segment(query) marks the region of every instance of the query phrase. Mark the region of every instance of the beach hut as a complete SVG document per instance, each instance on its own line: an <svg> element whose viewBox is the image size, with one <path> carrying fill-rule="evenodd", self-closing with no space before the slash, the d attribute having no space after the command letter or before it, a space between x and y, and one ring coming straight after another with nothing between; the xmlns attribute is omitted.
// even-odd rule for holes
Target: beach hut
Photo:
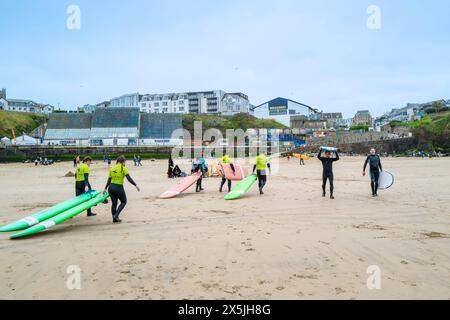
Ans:
<svg viewBox="0 0 450 320"><path fill-rule="evenodd" d="M0 139L0 145L7 146L11 144L11 142L9 138L8 137L4 137Z"/></svg>

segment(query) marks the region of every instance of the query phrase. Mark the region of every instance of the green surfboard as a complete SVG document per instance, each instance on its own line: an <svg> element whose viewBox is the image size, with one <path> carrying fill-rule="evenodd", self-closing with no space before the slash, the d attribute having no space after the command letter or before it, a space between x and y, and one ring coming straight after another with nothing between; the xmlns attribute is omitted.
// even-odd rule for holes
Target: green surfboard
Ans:
<svg viewBox="0 0 450 320"><path fill-rule="evenodd" d="M245 178L233 187L230 193L229 193L223 198L226 200L235 200L239 198L249 190L251 186L255 183L257 179L257 175L253 174Z"/></svg>
<svg viewBox="0 0 450 320"><path fill-rule="evenodd" d="M79 196L58 204L52 207L46 209L37 213L19 220L0 228L0 232L11 232L21 230L37 224L48 219L53 217L67 210L77 206L97 196L102 192L98 191L91 191L86 193Z"/></svg>
<svg viewBox="0 0 450 320"><path fill-rule="evenodd" d="M44 221L40 223L18 233L12 235L10 238L13 239L24 237L35 234L44 230L49 229L56 225L60 224L65 221L81 213L105 200L109 197L109 194L101 194L96 197L81 204L66 211Z"/></svg>

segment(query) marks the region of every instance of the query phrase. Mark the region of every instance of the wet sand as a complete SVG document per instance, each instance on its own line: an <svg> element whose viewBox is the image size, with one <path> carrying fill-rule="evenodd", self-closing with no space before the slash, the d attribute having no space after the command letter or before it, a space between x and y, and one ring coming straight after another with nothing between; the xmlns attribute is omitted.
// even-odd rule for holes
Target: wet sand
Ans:
<svg viewBox="0 0 450 320"><path fill-rule="evenodd" d="M130 184L126 185L129 202L122 216L124 223L112 225L109 205L100 205L93 210L99 215L90 219L83 214L51 230L29 238L13 241L8 239L8 234L0 234L0 299L330 299L450 299L450 159L383 159L384 168L396 175L394 188L380 193L380 198L371 198L369 179L361 176L364 158L343 158L335 167L335 200L321 197L321 165L315 158L300 167L296 159L281 160L279 173L270 175L265 196L259 196L255 185L243 199L228 203L218 191L219 178L204 179L205 193L196 195L194 186L177 199L161 200L157 197L176 182L165 177L166 161L143 161L143 167L137 168L128 163L131 174L143 189L139 194ZM74 180L63 176L72 169L71 163L61 163L48 167L36 167L31 164L0 164L1 194L0 221L2 225L72 197L74 193ZM94 188L102 189L106 181L107 165L97 161L92 167L91 182ZM81 290L68 290L66 284L68 277L67 266L77 265L81 271ZM367 267L377 265L381 271L381 290L367 289Z"/></svg>

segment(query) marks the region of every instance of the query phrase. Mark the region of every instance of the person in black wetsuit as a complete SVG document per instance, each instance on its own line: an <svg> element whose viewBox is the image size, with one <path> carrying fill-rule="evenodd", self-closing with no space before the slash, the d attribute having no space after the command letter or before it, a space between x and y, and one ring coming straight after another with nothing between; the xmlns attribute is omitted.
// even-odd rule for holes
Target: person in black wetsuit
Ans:
<svg viewBox="0 0 450 320"><path fill-rule="evenodd" d="M201 158L198 158L194 161L193 166L191 172L193 174L200 172L202 173L197 181L196 186L196 191L197 193L203 191L202 184L203 175L204 171L204 167L202 163Z"/></svg>
<svg viewBox="0 0 450 320"><path fill-rule="evenodd" d="M379 195L377 194L378 188L378 184L380 173L381 170L382 172L382 168L380 156L376 153L376 149L375 148L371 148L370 153L366 159L363 169L363 176L365 176L366 172L367 165L369 164L370 172L371 183L372 195L373 197L377 197Z"/></svg>
<svg viewBox="0 0 450 320"><path fill-rule="evenodd" d="M331 152L329 151L325 151L324 153L324 157L322 154L323 150L321 149L318 154L318 158L322 163L323 168L322 183L323 197L327 196L326 195L326 186L327 180L329 180L330 186L330 199L334 199L334 194L333 196L334 188L334 181L333 166L333 162L338 161L339 161L339 155L337 151L336 152L336 157L334 158L331 157Z"/></svg>
<svg viewBox="0 0 450 320"><path fill-rule="evenodd" d="M111 168L109 172L109 176L105 188L104 193L109 193L112 203L112 208L111 210L113 218L113 223L120 223L121 221L119 218L120 214L126 205L127 203L127 199L125 191L123 184L125 178L133 185L134 185L139 193L140 189L131 177L128 170L125 165L126 161L125 156L119 156L117 160L117 164ZM118 199L122 203L118 206Z"/></svg>
<svg viewBox="0 0 450 320"><path fill-rule="evenodd" d="M173 174L174 168L174 162L171 155L169 156L168 165L168 173L167 171L168 178L174 178L174 172Z"/></svg>

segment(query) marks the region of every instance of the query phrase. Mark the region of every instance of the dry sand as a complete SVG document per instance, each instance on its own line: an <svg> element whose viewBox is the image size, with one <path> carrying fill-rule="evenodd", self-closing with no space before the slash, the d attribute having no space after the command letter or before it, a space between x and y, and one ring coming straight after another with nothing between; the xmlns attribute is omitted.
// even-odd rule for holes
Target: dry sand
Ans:
<svg viewBox="0 0 450 320"><path fill-rule="evenodd" d="M226 202L218 191L219 178L204 179L205 193L195 194L194 187L177 199L161 200L157 197L175 182L165 177L166 161L144 161L142 169L128 164L131 174L143 188L139 194L130 184L126 186L129 202L123 214L124 223L115 226L111 222L109 204L95 207L96 218L88 218L83 214L51 230L29 238L13 241L8 239L8 234L0 234L0 299L303 299L426 299L431 298L450 299L450 159L383 159L384 168L396 174L396 185L376 199L371 198L369 180L361 176L363 158L345 158L335 164L336 201L321 197L321 165L315 158L302 167L294 160L281 160L280 174L270 176L265 195L260 197L255 186L242 200ZM2 186L0 212L1 225L72 197L74 192L73 178L63 177L71 168L71 163L62 163L49 167L36 167L31 164L0 165L0 179ZM72 264L81 268L81 290L67 290L67 268ZM371 265L377 265L381 270L381 290L368 290L366 269ZM108 166L98 161L92 167L91 181L94 187L103 188Z"/></svg>

